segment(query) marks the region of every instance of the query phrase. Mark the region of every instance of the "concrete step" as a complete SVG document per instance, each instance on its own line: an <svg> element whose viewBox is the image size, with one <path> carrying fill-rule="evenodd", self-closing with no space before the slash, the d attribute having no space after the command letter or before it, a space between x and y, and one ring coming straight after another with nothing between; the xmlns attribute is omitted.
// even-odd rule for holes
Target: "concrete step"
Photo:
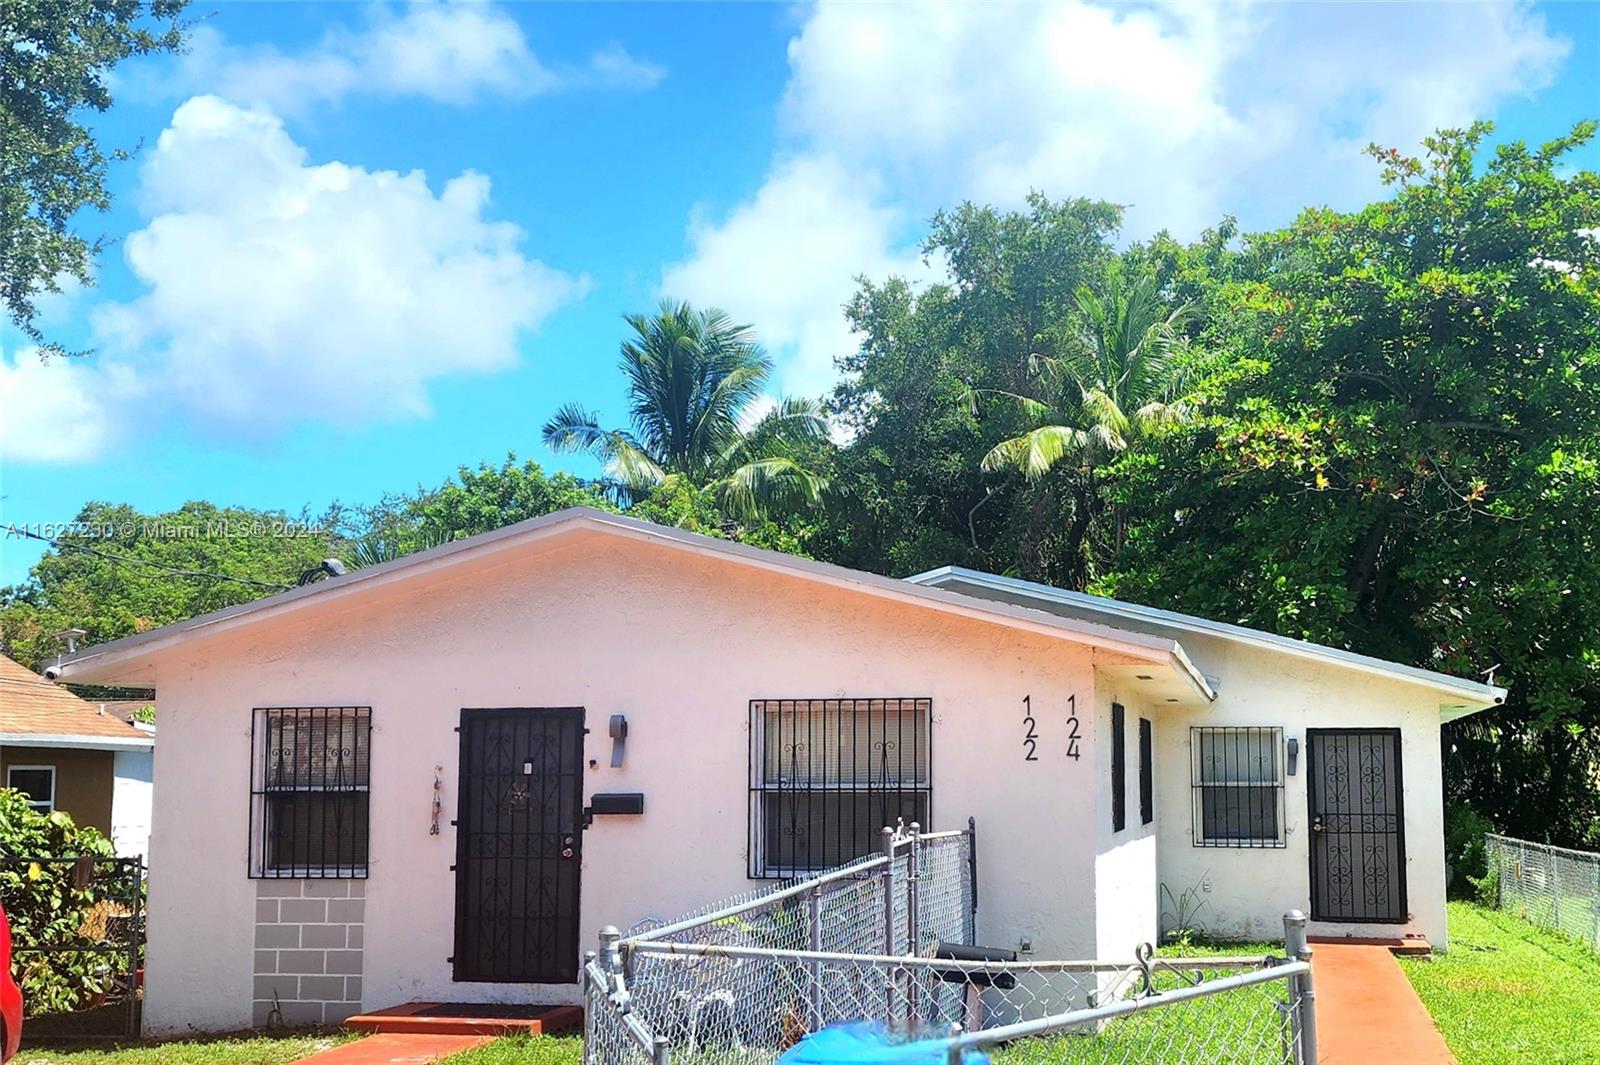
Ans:
<svg viewBox="0 0 1600 1065"><path fill-rule="evenodd" d="M499 1036L515 1034L552 1034L582 1026L583 1008L572 1005L527 1005L464 1003L411 1002L349 1018L344 1022L346 1028L370 1033L421 1034L464 1036Z"/></svg>

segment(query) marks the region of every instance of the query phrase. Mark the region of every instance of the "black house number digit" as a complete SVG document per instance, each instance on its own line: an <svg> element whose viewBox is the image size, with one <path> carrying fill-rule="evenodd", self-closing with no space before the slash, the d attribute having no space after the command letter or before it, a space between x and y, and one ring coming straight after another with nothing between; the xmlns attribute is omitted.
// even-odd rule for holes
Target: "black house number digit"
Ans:
<svg viewBox="0 0 1600 1065"><path fill-rule="evenodd" d="M1037 761L1037 741L1036 720L1031 714L1031 695L1023 697L1025 713L1023 720L1025 728L1025 735L1022 742L1026 752L1024 757L1025 761Z"/></svg>
<svg viewBox="0 0 1600 1065"><path fill-rule="evenodd" d="M1069 696L1069 715L1066 722L1068 727L1066 756L1074 760L1080 759L1079 741L1080 737L1080 724L1076 712L1076 698L1074 694Z"/></svg>

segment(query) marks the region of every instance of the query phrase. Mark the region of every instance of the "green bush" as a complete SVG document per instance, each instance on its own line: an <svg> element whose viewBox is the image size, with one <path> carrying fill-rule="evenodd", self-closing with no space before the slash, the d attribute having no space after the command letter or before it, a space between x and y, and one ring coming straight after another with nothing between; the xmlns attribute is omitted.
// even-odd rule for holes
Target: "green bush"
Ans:
<svg viewBox="0 0 1600 1065"><path fill-rule="evenodd" d="M1498 866L1490 866L1483 876L1470 878L1476 899L1482 906L1492 909L1498 909L1500 905L1500 875Z"/></svg>
<svg viewBox="0 0 1600 1065"><path fill-rule="evenodd" d="M64 1012L91 1005L107 994L130 968L127 953L35 952L26 948L41 946L91 946L115 942L117 924L128 919L139 903L126 876L113 875L116 867L104 860L115 856L112 843L94 828L76 826L66 813L41 814L30 806L25 795L13 789L0 789L0 894L12 932L15 968L29 1016ZM82 858L83 862L45 860L53 858Z"/></svg>
<svg viewBox="0 0 1600 1065"><path fill-rule="evenodd" d="M1446 864L1449 875L1447 890L1451 898L1478 898L1477 884L1488 872L1484 835L1496 831L1496 826L1487 818L1471 807L1450 805L1446 808L1444 822Z"/></svg>

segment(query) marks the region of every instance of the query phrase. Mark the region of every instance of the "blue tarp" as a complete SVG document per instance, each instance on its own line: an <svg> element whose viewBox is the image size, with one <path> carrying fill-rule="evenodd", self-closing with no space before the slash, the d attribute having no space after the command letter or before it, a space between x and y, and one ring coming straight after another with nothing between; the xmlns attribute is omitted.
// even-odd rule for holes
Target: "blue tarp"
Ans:
<svg viewBox="0 0 1600 1065"><path fill-rule="evenodd" d="M881 1022L858 1021L834 1024L806 1036L778 1058L778 1065L946 1065L948 1040L933 1038L911 1041L896 1041ZM978 1051L967 1051L963 1057L963 1065L989 1065L988 1056Z"/></svg>

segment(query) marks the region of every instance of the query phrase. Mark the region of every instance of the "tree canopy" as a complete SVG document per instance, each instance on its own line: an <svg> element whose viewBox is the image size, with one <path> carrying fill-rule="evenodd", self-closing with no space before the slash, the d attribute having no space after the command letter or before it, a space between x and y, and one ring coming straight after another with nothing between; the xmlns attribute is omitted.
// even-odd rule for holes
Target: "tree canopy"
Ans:
<svg viewBox="0 0 1600 1065"><path fill-rule="evenodd" d="M57 292L65 279L91 284L95 259L105 241L75 231L74 219L85 207L104 212L111 203L105 179L109 158L122 157L123 150L105 151L80 116L85 109L104 113L113 103L107 80L114 66L131 56L179 50L185 33L178 20L188 0L9 0L0 6L0 38L4 39L6 75L0 79L0 297L14 326L47 350L63 350L36 325L36 298L43 292Z"/></svg>

